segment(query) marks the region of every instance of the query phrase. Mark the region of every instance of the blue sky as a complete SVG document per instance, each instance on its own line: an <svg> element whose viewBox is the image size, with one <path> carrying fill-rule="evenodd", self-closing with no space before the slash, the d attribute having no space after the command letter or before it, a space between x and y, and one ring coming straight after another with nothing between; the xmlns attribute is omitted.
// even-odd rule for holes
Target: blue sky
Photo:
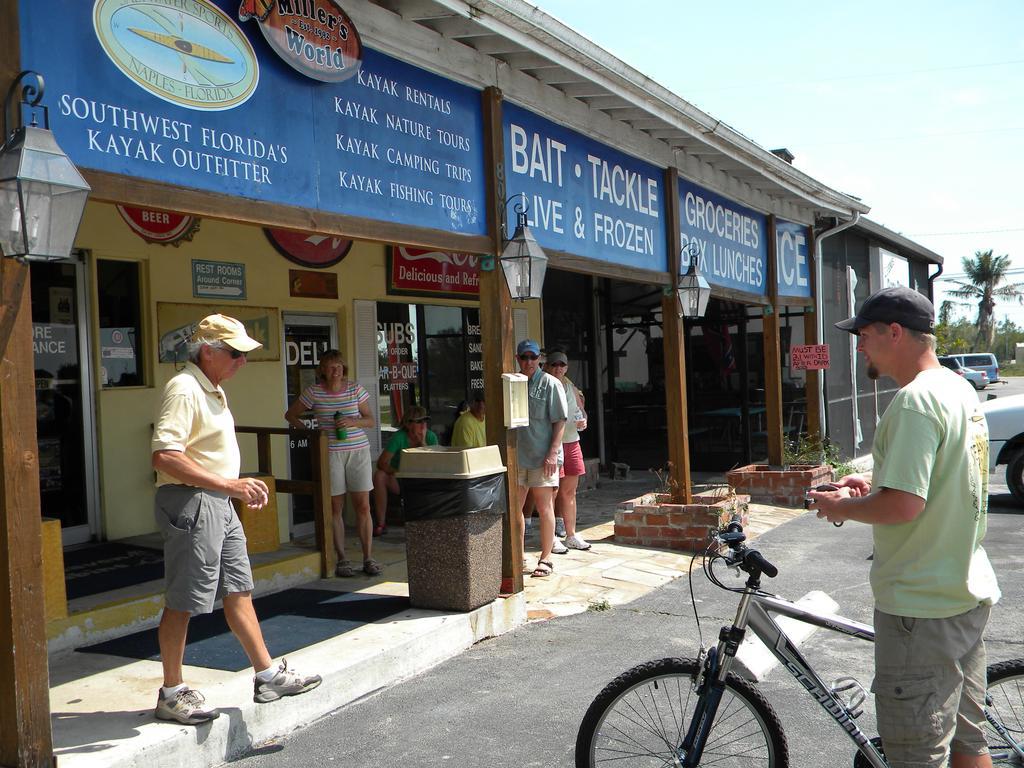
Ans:
<svg viewBox="0 0 1024 768"><path fill-rule="evenodd" d="M745 1L637 0L627 3L598 0L536 0L537 5L651 78L768 149L787 146L799 168L833 188L858 197L872 207L869 218L920 243L945 257L945 274L962 274L961 257L988 248L1012 258L1016 281L1024 281L1024 0L896 0L847 3L795 0ZM996 313L1024 326L1024 306L1002 303ZM963 309L964 316L975 317L974 309Z"/></svg>

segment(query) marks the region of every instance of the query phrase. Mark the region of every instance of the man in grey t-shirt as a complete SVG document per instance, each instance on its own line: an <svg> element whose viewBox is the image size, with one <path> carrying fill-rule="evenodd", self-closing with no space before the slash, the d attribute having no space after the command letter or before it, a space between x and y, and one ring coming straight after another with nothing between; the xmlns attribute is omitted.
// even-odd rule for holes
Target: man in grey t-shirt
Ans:
<svg viewBox="0 0 1024 768"><path fill-rule="evenodd" d="M559 483L559 466L563 463L562 438L568 411L563 387L556 378L540 370L539 361L540 348L536 340L526 339L518 344L517 355L520 371L528 380L530 426L519 429L517 445L519 469L518 482L520 495L525 509L528 497L532 498L540 519L541 552L538 564L532 573L533 577L546 577L553 572L553 564L550 559L554 542L554 495Z"/></svg>

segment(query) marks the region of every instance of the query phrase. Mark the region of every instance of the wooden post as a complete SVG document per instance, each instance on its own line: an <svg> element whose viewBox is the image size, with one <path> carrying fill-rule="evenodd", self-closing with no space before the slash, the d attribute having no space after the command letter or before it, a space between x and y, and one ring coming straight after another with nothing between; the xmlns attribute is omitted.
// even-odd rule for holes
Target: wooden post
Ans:
<svg viewBox="0 0 1024 768"><path fill-rule="evenodd" d="M0 646L0 680L4 681L5 694L0 697L0 765L30 768L53 765L43 587L41 512L40 502L30 296L28 266L0 256L0 281L4 334L0 339L0 458L3 472L0 481Z"/></svg>
<svg viewBox="0 0 1024 768"><path fill-rule="evenodd" d="M320 550L321 570L321 578L333 577L337 559L333 536L333 518L329 470L328 441L322 430L315 430L309 436L311 466L312 470L314 525L318 546Z"/></svg>
<svg viewBox="0 0 1024 768"><path fill-rule="evenodd" d="M666 393L666 416L670 469L669 473L674 501L685 504L691 504L692 494L689 453L684 336L684 320L678 316L676 293L680 269L680 238L678 192L678 177L676 169L670 168L665 171L665 188L666 236L670 282L669 291L662 297L662 323Z"/></svg>
<svg viewBox="0 0 1024 768"><path fill-rule="evenodd" d="M762 320L763 330L766 422L768 458L769 464L779 466L783 461L783 446L781 365L782 361L778 318L779 306L777 290L777 238L776 217L770 214L768 222L768 267L767 272L769 304L765 307Z"/></svg>
<svg viewBox="0 0 1024 768"><path fill-rule="evenodd" d="M818 337L817 314L821 307L822 298L817 293L817 264L816 259L817 245L813 228L808 226L807 233L810 254L809 273L812 290L812 302L805 308L804 321L804 344L821 344ZM806 411L807 415L806 433L810 442L821 442L824 438L820 408L819 389L822 372L818 370L805 370Z"/></svg>
<svg viewBox="0 0 1024 768"><path fill-rule="evenodd" d="M501 373L513 371L514 348L511 297L498 260L504 245L502 226L504 220L506 192L505 186L502 113L502 97L499 89L490 86L482 94L487 180L488 222L494 260L492 269L480 271L480 320L485 390L487 443L500 446L507 471L508 511L503 523L502 570L503 590L520 593L523 588L523 519L518 489L518 468L515 430L505 429Z"/></svg>

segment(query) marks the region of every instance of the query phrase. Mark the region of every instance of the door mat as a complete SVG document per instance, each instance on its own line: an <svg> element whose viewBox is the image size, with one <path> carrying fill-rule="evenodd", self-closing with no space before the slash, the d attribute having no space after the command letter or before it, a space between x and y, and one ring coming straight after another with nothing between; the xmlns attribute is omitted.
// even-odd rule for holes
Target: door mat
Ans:
<svg viewBox="0 0 1024 768"><path fill-rule="evenodd" d="M64 552L65 582L67 596L69 600L113 590L149 581L164 579L163 551L115 542L104 542Z"/></svg>
<svg viewBox="0 0 1024 768"><path fill-rule="evenodd" d="M254 604L268 649L277 658L367 624L407 610L409 606L409 598L297 588L257 598ZM227 625L222 608L211 613L195 616L190 621L184 664L235 672L251 667L248 659ZM82 652L97 653L154 661L160 659L156 628L78 649Z"/></svg>

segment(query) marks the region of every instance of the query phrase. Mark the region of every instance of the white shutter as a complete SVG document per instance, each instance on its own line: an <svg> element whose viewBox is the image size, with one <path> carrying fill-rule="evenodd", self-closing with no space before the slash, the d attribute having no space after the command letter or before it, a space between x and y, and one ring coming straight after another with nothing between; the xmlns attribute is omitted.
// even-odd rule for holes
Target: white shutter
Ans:
<svg viewBox="0 0 1024 768"><path fill-rule="evenodd" d="M381 451L381 441L379 399L379 366L377 344L377 325L376 302L367 300L354 300L355 359L355 380L365 388L370 397L370 411L376 422L373 428L365 430L370 444L371 462L375 462Z"/></svg>
<svg viewBox="0 0 1024 768"><path fill-rule="evenodd" d="M521 309L512 309L513 321L514 348L523 340L529 338L528 310L519 308Z"/></svg>

